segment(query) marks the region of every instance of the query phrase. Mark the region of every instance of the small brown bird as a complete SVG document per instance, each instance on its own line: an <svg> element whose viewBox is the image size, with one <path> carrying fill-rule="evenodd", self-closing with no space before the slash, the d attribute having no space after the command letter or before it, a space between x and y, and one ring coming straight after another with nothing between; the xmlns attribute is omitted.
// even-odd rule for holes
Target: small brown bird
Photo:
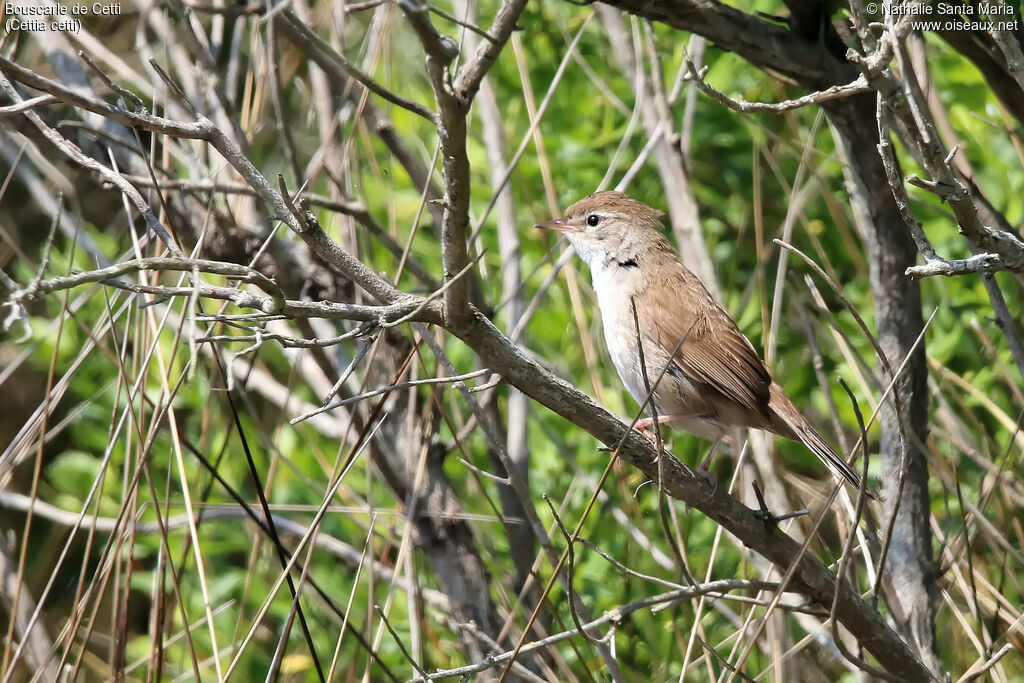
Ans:
<svg viewBox="0 0 1024 683"><path fill-rule="evenodd" d="M706 470L719 443L731 427L759 428L803 443L837 476L860 488L860 478L854 470L814 429L772 377L748 339L724 309L718 305L698 278L680 262L677 254L661 230L661 213L620 192L604 191L587 196L571 206L564 218L537 224L539 228L561 231L590 268L608 348L619 376L638 403L645 404L649 386L657 384L652 396L659 423L664 422L714 442L701 467ZM650 417L635 423L638 430L648 430L655 421ZM642 340L646 383L637 340Z"/></svg>

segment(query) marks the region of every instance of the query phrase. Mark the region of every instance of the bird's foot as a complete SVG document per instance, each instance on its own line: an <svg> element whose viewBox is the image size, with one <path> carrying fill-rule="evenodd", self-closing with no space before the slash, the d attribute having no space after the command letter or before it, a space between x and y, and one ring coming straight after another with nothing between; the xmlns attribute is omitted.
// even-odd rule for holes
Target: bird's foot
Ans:
<svg viewBox="0 0 1024 683"><path fill-rule="evenodd" d="M648 430L655 424L654 418L647 417L639 420L634 425L634 429L642 432ZM657 420L659 424L677 419L679 416L667 414L662 415L658 415Z"/></svg>
<svg viewBox="0 0 1024 683"><path fill-rule="evenodd" d="M718 477L709 469L719 445L725 436L723 435L715 439L707 455L700 464L695 472L700 476L708 483L710 489L709 494L711 496L716 495L718 488Z"/></svg>
<svg viewBox="0 0 1024 683"><path fill-rule="evenodd" d="M717 475L703 467L701 467L697 470L702 474L702 478L708 483L710 496L714 496L717 492L719 483Z"/></svg>
<svg viewBox="0 0 1024 683"><path fill-rule="evenodd" d="M699 464L699 469L709 473L710 466L713 460L717 450L725 435L716 438L703 461Z"/></svg>
<svg viewBox="0 0 1024 683"><path fill-rule="evenodd" d="M649 417L638 420L634 425L633 428L648 438L653 442L657 443L657 434L655 429L652 429L657 421L657 424L666 423L678 418L680 416L674 415L658 415L656 420Z"/></svg>

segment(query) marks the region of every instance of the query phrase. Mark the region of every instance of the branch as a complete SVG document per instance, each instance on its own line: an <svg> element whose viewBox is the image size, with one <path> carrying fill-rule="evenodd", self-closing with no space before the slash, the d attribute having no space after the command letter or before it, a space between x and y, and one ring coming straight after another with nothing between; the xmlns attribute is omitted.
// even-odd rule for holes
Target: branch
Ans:
<svg viewBox="0 0 1024 683"><path fill-rule="evenodd" d="M897 161L892 146L888 118L883 112L884 103L883 96L879 93L876 98L876 117L879 140L876 146L884 172L900 217L906 225L918 251L926 260L937 258L935 251L923 229L921 224L916 218L911 209L906 189L901 181Z"/></svg>
<svg viewBox="0 0 1024 683"><path fill-rule="evenodd" d="M386 89L348 60L341 53L334 49L301 21L290 9L282 13L286 25L293 29L289 38L300 45L302 50L311 57L316 56L332 63L369 90L383 99L420 116L432 123L436 123L438 115L418 102L404 98Z"/></svg>
<svg viewBox="0 0 1024 683"><path fill-rule="evenodd" d="M22 101L16 104L0 107L0 117L10 116L22 113L27 110L37 107L47 105L58 101L56 98L50 95L42 95L31 99Z"/></svg>
<svg viewBox="0 0 1024 683"><path fill-rule="evenodd" d="M1008 22L995 22L999 27L989 31L990 36L1003 54L1006 66L1020 90L1024 90L1024 58L1019 37L1012 31L1003 26Z"/></svg>
<svg viewBox="0 0 1024 683"><path fill-rule="evenodd" d="M526 5L527 0L506 0L498 12L494 22L487 34L489 38L480 44L474 57L460 71L453 87L460 97L468 101L473 99L484 77L511 36L519 17Z"/></svg>
<svg viewBox="0 0 1024 683"><path fill-rule="evenodd" d="M470 261L467 240L469 222L470 168L467 146L467 118L472 100L486 71L510 34L516 18L526 3L521 0L506 3L498 13L499 36L482 44L478 55L491 55L490 59L480 58L472 80L460 86L452 83L448 67L457 52L450 44L451 39L438 33L432 24L426 6L417 0L400 0L400 5L422 44L426 57L428 79L439 107L437 125L445 189L441 230L441 252L445 283L453 283L444 293L443 306L446 325L449 329L458 329L470 319L470 279L457 280L456 275L464 270Z"/></svg>
<svg viewBox="0 0 1024 683"><path fill-rule="evenodd" d="M363 97L361 89L352 87L352 79L332 55L330 50L321 49L318 44L308 39L301 19L287 11L277 16L276 21L283 34L319 68L335 91L359 112L369 129L376 134L429 200L439 199L441 195L432 180L432 170L422 162L397 133L391 121L378 111L372 99ZM428 207L435 224L439 226L442 222L442 213L433 202ZM436 114L432 112L432 124L436 125Z"/></svg>
<svg viewBox="0 0 1024 683"><path fill-rule="evenodd" d="M794 34L785 27L753 16L713 0L664 0L660 2L645 0L608 0L604 3L615 6L636 16L660 22L677 29L702 35L722 50L736 53L757 67L774 70L796 80L810 89L818 90L853 81L857 73L847 63L837 58L822 45Z"/></svg>
<svg viewBox="0 0 1024 683"><path fill-rule="evenodd" d="M951 163L957 147L947 152L929 112L914 71L903 55L902 39L909 30L908 15L896 23L887 15L885 33L876 51L864 56L850 48L847 55L877 91L886 110L878 113L881 140L880 145L888 145L886 116L891 118L901 138L916 159L928 172L930 179L926 181L911 175L908 181L937 195L952 208L960 232L967 240L973 251L990 252L994 254L975 254L979 257L946 273L940 273L945 267L939 258L935 274L955 274L975 272L992 272L988 269L1024 270L1024 242L1010 232L983 225L980 218L975 194ZM926 259L926 267L934 261L934 254L915 219L908 222L919 250ZM905 193L893 171L895 165L890 149L885 154L880 146L890 185L897 200ZM888 66L894 56L898 61L901 80L897 78ZM1001 262L986 257L997 256Z"/></svg>
<svg viewBox="0 0 1024 683"><path fill-rule="evenodd" d="M308 212L299 213L275 190L234 142L206 117L196 113L195 123L185 123L148 114L121 110L101 100L78 93L53 80L44 78L0 55L0 71L28 86L52 94L61 101L98 114L127 126L132 126L169 136L207 141L222 155L247 182L266 205L272 209L276 217L302 238L318 255L382 303L396 303L406 296L327 236L312 213ZM99 165L91 159L85 158L89 168L97 167L98 171L128 193L134 193L148 210L140 195L122 176ZM34 116L33 112L26 112L25 116Z"/></svg>
<svg viewBox="0 0 1024 683"><path fill-rule="evenodd" d="M926 260L923 265L908 267L905 272L906 276L916 279L937 276L955 276L967 274L992 273L1010 269L999 255L990 253L980 253L964 259L949 260L937 257Z"/></svg>
<svg viewBox="0 0 1024 683"><path fill-rule="evenodd" d="M361 202L343 198L334 198L310 192L301 192L296 198L313 206L322 208L349 216L364 227L397 259L405 258L406 269L428 288L435 290L441 286L413 254L405 254L402 246L377 222L373 216ZM209 193L236 194L248 196L259 196L251 186L240 183L220 182L209 180L199 180L165 179L155 182L148 177L125 175L126 180L139 187L150 187L166 190L178 190L191 193Z"/></svg>
<svg viewBox="0 0 1024 683"><path fill-rule="evenodd" d="M143 218L148 228L160 239L171 254L179 257L183 255L176 242L154 213L147 202L135 187L125 180L121 174L86 155L75 145L69 141L56 130L45 123L39 115L31 109L26 109L22 113L39 131L45 139L64 155L77 164L95 173L116 186L127 198ZM4 75L0 73L0 89L17 103L21 103L20 97L13 85ZM0 72L7 58L0 57Z"/></svg>
<svg viewBox="0 0 1024 683"><path fill-rule="evenodd" d="M131 272L150 271L203 272L227 276L256 284L272 296L272 304L263 312L270 313L283 309L285 303L284 296L275 282L255 269L239 264L198 259L162 258L154 257L126 261L101 269L77 273L44 281L33 281L26 289L15 291L11 298L20 303L39 294L48 294L55 291L67 289L89 283L101 282L119 277Z"/></svg>
<svg viewBox="0 0 1024 683"><path fill-rule="evenodd" d="M914 681L931 681L935 679L909 647L845 580L836 583L836 578L818 558L800 552L800 544L776 528L768 528L754 512L733 498L722 488L710 490L706 482L667 451L656 452L648 439L635 433L611 413L575 388L548 372L518 349L483 316L475 311L466 328L453 332L471 347L486 365L499 369L508 381L536 401L569 420L611 447L625 439L622 455L652 480L661 482L665 493L699 510L734 535L743 543L784 571L795 565L791 587L827 608L835 598L837 618L879 662L889 673Z"/></svg>
<svg viewBox="0 0 1024 683"><path fill-rule="evenodd" d="M437 31L430 19L429 9L426 3L415 0L397 0L399 4L417 35L429 58L442 67L447 67L459 54L458 46L452 38Z"/></svg>
<svg viewBox="0 0 1024 683"><path fill-rule="evenodd" d="M678 604L700 596L721 596L731 590L765 589L766 582L741 580L736 579L715 581L694 587L681 588L632 602L607 611L604 615L576 628L567 630L530 643L516 651L508 651L491 656L481 662L453 669L441 670L412 679L412 681L430 681L458 677L466 679L474 674L489 670L507 661L515 655L521 655L551 646L610 623L613 631L622 623L624 617L643 609L663 608Z"/></svg>
<svg viewBox="0 0 1024 683"><path fill-rule="evenodd" d="M105 118L127 126L135 126L148 131L186 139L208 140L207 128L199 123L188 124L143 112L128 112L97 98L91 97L69 88L58 82L41 76L0 54L0 70L13 80L34 89L51 94L56 100L100 115Z"/></svg>
<svg viewBox="0 0 1024 683"><path fill-rule="evenodd" d="M806 97L824 103L836 98L824 95L838 87L837 96L850 96L862 92L857 84L866 80L864 91L877 90L883 94L886 105L897 120L901 138L920 153L926 169L935 182L956 189L948 198L962 232L975 249L994 253L1001 257L1008 270L1024 269L1024 243L1014 235L980 224L972 194L955 172L933 126L888 69L889 65L912 26L910 12L895 22L890 18L880 40L865 55L849 49L846 62L837 58L825 48L795 35L787 29L710 0L669 0L653 3L637 0L608 0L609 4L641 17L659 21L675 28L703 35L722 49L737 53L756 66L785 74L817 92L782 104L781 110L793 108ZM738 111L775 111L778 106L733 100L696 79L690 78L710 96ZM921 144L912 132L921 125L929 144ZM857 69L862 78L853 78Z"/></svg>
<svg viewBox="0 0 1024 683"><path fill-rule="evenodd" d="M704 79L708 69L707 65L699 70L684 51L684 58L688 72L685 80L693 82L699 90L737 113L759 113L763 112L779 114L812 104L820 104L824 102L869 92L873 89L862 75L846 85L835 85L797 98L775 103L749 102L742 98L732 98L707 83Z"/></svg>
<svg viewBox="0 0 1024 683"><path fill-rule="evenodd" d="M969 236L963 228L959 231L966 236L972 248L989 251L995 253L978 253L970 258L957 261L949 261L937 257L930 245L925 249L919 248L926 261L925 266L908 269L907 275L918 278L933 275L957 275L970 273L1006 271L1024 271L1024 242L1012 232L982 225L979 220L973 220L976 232ZM977 212L974 195L966 184L952 184L947 180L925 180L912 173L905 181L911 184L931 192L948 204L955 207L966 201L972 210ZM954 146L942 163L948 166L958 148ZM950 173L956 173L950 165ZM915 236L916 242L921 240Z"/></svg>
<svg viewBox="0 0 1024 683"><path fill-rule="evenodd" d="M248 316L249 320L264 320L271 314L287 318L315 318L366 321L385 326L411 321L437 324L441 320L439 304L422 297L404 294L392 304L383 306L372 306L322 301L286 300L274 281L251 268L238 264L198 259L144 258L122 262L106 268L32 282L24 288L14 290L7 299L17 306L40 296L91 283L100 283L120 289L166 297L198 295L207 298L230 301L239 307L255 309L266 315ZM198 284L194 286L149 285L126 282L116 279L125 274L140 271L206 272L239 279L256 284L266 291L268 295L259 295L232 287Z"/></svg>

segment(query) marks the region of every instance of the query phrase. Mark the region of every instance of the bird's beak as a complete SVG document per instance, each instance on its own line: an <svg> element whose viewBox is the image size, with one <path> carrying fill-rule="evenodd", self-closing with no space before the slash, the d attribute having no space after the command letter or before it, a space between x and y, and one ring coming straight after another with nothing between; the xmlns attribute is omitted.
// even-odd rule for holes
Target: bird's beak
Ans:
<svg viewBox="0 0 1024 683"><path fill-rule="evenodd" d="M563 232L581 232L580 228L572 225L568 218L562 218L556 220L548 221L535 224L535 227L543 229L552 230Z"/></svg>

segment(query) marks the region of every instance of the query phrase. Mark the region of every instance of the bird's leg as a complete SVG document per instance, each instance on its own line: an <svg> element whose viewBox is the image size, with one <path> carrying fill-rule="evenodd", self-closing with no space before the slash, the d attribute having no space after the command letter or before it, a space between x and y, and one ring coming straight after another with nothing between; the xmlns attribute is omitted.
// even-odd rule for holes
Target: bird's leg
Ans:
<svg viewBox="0 0 1024 683"><path fill-rule="evenodd" d="M698 468L703 471L708 472L714 456L720 444L726 436L722 434L715 439L707 455Z"/></svg>
<svg viewBox="0 0 1024 683"><path fill-rule="evenodd" d="M717 449L725 435L721 433L714 441L707 455L698 467L698 471L704 473L710 485L712 494L716 493L718 486L718 480L716 475L709 471L710 466Z"/></svg>

